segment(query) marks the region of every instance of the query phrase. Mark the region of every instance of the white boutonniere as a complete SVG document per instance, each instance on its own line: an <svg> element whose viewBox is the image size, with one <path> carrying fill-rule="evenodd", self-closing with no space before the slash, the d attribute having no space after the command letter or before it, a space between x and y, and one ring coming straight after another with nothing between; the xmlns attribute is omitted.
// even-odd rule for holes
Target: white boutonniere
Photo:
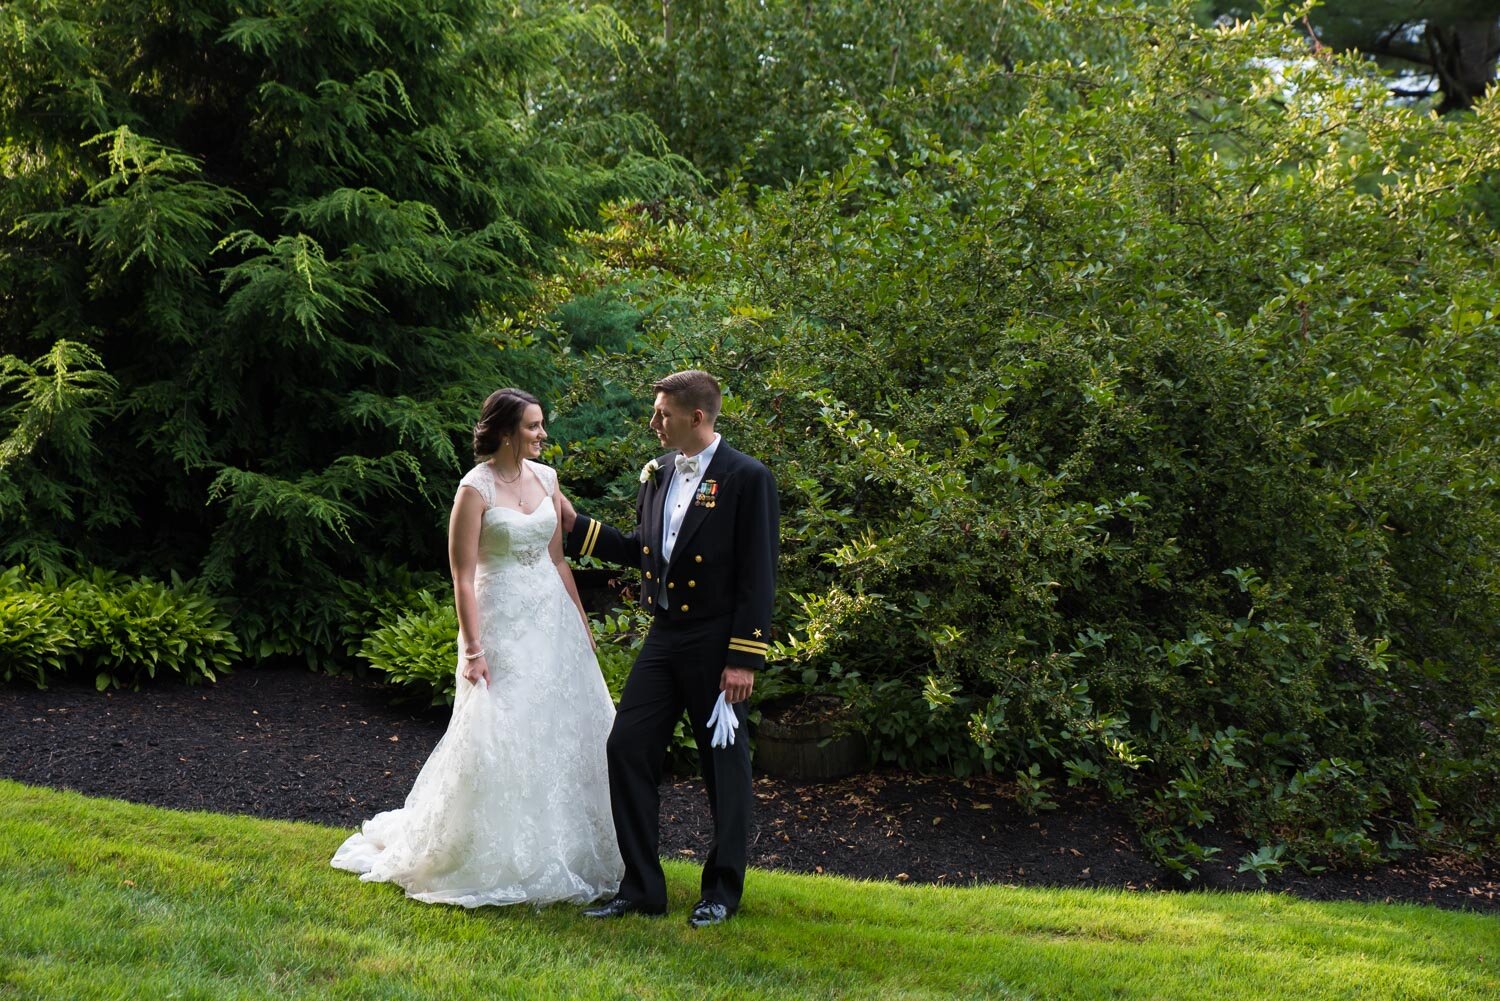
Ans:
<svg viewBox="0 0 1500 1001"><path fill-rule="evenodd" d="M642 484L654 481L661 467L656 459L652 459L645 464L640 473L639 479Z"/></svg>

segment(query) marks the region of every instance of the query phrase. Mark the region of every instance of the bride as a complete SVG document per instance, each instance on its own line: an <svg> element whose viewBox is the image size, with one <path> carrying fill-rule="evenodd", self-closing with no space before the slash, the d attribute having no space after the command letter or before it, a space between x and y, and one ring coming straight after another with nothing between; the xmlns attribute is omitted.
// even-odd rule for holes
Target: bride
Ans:
<svg viewBox="0 0 1500 1001"><path fill-rule="evenodd" d="M487 397L473 437L476 456L490 456L462 477L450 518L449 549L459 625L456 696L448 729L421 770L402 808L375 815L338 849L330 864L360 874L363 881L395 882L416 900L471 906L588 901L616 892L623 870L611 816L605 749L615 711L601 676L578 593L564 556L558 527L561 499L554 470L535 462L547 434L539 401L519 389L501 389Z"/></svg>

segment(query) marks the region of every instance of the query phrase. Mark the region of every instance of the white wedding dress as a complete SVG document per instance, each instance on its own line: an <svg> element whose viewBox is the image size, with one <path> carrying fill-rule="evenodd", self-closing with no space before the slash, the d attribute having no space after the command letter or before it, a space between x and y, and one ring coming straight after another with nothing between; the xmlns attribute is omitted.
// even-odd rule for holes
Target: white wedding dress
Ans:
<svg viewBox="0 0 1500 1001"><path fill-rule="evenodd" d="M460 481L485 497L475 587L491 679L489 686L456 677L456 696L448 728L422 768L402 808L376 815L338 849L330 864L360 874L362 880L396 883L417 900L469 906L589 901L615 893L624 871L611 816L605 747L615 712L582 621L546 551L557 521L554 505L555 472L529 462L549 496L530 514L494 504L494 480L488 465L478 465Z"/></svg>

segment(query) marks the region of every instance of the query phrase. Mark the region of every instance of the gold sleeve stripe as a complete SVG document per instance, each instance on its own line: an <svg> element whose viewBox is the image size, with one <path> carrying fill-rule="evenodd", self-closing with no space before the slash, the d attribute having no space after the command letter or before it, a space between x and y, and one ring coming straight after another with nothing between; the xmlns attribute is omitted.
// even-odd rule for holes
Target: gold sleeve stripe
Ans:
<svg viewBox="0 0 1500 1001"><path fill-rule="evenodd" d="M589 525L586 531L585 538L580 550L580 555L584 557L592 556L594 547L601 531L601 522L597 520L593 520Z"/></svg>
<svg viewBox="0 0 1500 1001"><path fill-rule="evenodd" d="M730 640L728 645L729 649L748 653L764 655L769 649L768 644L762 643L756 643L749 641L737 639Z"/></svg>

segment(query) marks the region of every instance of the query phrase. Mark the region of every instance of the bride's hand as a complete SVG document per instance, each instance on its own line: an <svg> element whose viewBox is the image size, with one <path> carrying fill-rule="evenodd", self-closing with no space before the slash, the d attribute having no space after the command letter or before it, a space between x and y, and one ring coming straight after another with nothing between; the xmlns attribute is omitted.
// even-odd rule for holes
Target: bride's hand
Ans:
<svg viewBox="0 0 1500 1001"><path fill-rule="evenodd" d="M464 678L475 685L482 678L488 686L490 679L490 674L487 662L487 657L482 656L468 661L462 673Z"/></svg>

